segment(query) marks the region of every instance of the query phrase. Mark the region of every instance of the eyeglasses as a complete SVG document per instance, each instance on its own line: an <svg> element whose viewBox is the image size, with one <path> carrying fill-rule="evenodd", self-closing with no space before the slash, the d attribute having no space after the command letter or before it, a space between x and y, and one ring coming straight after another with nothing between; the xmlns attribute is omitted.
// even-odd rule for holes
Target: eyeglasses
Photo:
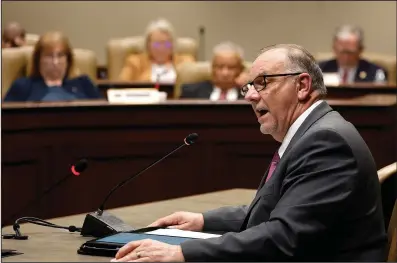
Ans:
<svg viewBox="0 0 397 263"><path fill-rule="evenodd" d="M340 50L336 50L337 53L345 55L355 55L359 53L361 51L357 50L350 50L342 49Z"/></svg>
<svg viewBox="0 0 397 263"><path fill-rule="evenodd" d="M164 47L168 49L172 48L172 42L168 41L162 42L158 41L160 42L154 41L156 42L152 42L151 45L154 48L159 48Z"/></svg>
<svg viewBox="0 0 397 263"><path fill-rule="evenodd" d="M266 88L266 78L269 77L276 77L289 76L293 76L298 75L304 73L302 72L297 72L296 73L292 73L272 74L267 74L259 76L252 81L243 86L240 91L242 93L240 94L244 96L247 94L250 85L253 86L256 91L259 92Z"/></svg>
<svg viewBox="0 0 397 263"><path fill-rule="evenodd" d="M63 60L68 56L64 53L55 53L53 54L42 54L42 59L46 61L53 61L54 59Z"/></svg>

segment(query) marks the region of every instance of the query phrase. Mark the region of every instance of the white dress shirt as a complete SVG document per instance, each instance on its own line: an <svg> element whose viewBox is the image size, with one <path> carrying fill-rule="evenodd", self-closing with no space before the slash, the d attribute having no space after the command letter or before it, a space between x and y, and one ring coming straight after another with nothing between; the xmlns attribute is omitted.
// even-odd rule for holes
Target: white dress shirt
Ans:
<svg viewBox="0 0 397 263"><path fill-rule="evenodd" d="M234 101L238 99L238 92L236 88L232 88L227 91L226 98L227 101ZM215 101L219 100L221 93L221 89L215 86L210 96L210 100Z"/></svg>
<svg viewBox="0 0 397 263"><path fill-rule="evenodd" d="M299 128L305 120L307 117L323 100L319 100L313 104L298 117L291 126L288 130L286 134L278 151L278 152L280 158L281 159L291 140Z"/></svg>
<svg viewBox="0 0 397 263"><path fill-rule="evenodd" d="M386 80L385 72L381 69L378 69L375 74L375 77L374 82L379 83L384 83ZM348 74L347 78L346 83L350 84L355 82L355 78L357 71L357 67L353 67L355 68L346 69L348 70ZM344 71L345 69L340 67L338 71L339 74L340 84L341 82L342 84ZM364 71L360 72L359 72L359 78L363 78L363 80L366 76L366 72ZM360 76L362 73L363 75L364 76Z"/></svg>
<svg viewBox="0 0 397 263"><path fill-rule="evenodd" d="M347 68L347 69L340 67L338 71L339 75L340 83L343 83L343 77L345 70L348 70L348 74L347 76L346 83L350 84L355 82L355 77L357 69L357 67L351 68Z"/></svg>
<svg viewBox="0 0 397 263"><path fill-rule="evenodd" d="M156 82L163 83L174 83L176 79L176 72L174 68L175 67L171 67L168 65L164 65L152 64L152 72L151 79L153 83L158 83Z"/></svg>

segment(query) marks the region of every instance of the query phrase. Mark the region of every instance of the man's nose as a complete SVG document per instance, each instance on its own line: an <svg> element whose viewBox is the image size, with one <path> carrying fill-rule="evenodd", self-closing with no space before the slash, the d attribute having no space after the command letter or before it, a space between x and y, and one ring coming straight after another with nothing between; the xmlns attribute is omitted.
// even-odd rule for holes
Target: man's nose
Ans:
<svg viewBox="0 0 397 263"><path fill-rule="evenodd" d="M228 68L224 68L221 70L221 74L224 76L230 75L229 74L230 70Z"/></svg>
<svg viewBox="0 0 397 263"><path fill-rule="evenodd" d="M247 94L245 96L245 100L249 102L256 102L260 100L260 96L258 92L253 88L251 88L253 87L249 88Z"/></svg>

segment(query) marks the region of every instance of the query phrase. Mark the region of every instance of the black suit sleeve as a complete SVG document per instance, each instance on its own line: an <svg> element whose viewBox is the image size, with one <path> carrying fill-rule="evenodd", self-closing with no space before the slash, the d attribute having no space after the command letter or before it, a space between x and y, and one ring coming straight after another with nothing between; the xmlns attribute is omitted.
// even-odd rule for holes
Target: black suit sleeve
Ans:
<svg viewBox="0 0 397 263"><path fill-rule="evenodd" d="M190 92L188 91L190 91L190 87L186 84L182 84L181 87L181 93L180 98L183 98L181 99L186 98L184 99L188 98L191 98Z"/></svg>
<svg viewBox="0 0 397 263"><path fill-rule="evenodd" d="M5 102L23 102L27 100L30 88L30 81L25 78L21 78L14 81L8 91L4 99Z"/></svg>
<svg viewBox="0 0 397 263"><path fill-rule="evenodd" d="M198 84L182 84L181 87L181 96L178 98L185 99L191 99L196 98L195 94L196 86Z"/></svg>
<svg viewBox="0 0 397 263"><path fill-rule="evenodd" d="M248 206L244 205L242 206L228 207L224 207L212 210L207 212L203 214L204 220L204 227L203 231L207 231L212 232L212 231L219 232L238 232L247 214Z"/></svg>
<svg viewBox="0 0 397 263"><path fill-rule="evenodd" d="M84 75L80 77L80 81L81 80L83 84L83 88L85 91L88 98L96 99L101 98L103 98L102 94L101 94L99 89L91 80L88 75Z"/></svg>
<svg viewBox="0 0 397 263"><path fill-rule="evenodd" d="M345 209L349 209L349 198L352 192L353 181L357 179L358 169L350 147L339 134L330 130L315 131L311 136L305 135L294 147L289 154L288 165L280 195L280 199L275 208L271 213L269 220L239 233L228 233L218 238L213 238L205 240L192 240L180 244L186 261L220 261L224 260L245 261L287 261L293 257L298 257L297 252L314 244L324 237L325 231L332 225L334 221ZM304 253L312 253L310 250Z"/></svg>

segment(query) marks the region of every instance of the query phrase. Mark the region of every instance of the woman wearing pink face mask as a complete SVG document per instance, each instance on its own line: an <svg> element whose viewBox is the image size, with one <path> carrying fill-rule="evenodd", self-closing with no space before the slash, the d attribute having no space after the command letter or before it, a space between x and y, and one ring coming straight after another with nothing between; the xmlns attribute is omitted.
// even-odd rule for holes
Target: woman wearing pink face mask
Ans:
<svg viewBox="0 0 397 263"><path fill-rule="evenodd" d="M3 101L69 101L81 99L96 99L102 97L97 87L92 82L87 75L79 75L77 70L74 65L74 59L71 46L66 36L59 32L48 32L41 36L39 40L35 45L32 57L32 68L29 76L17 79L11 86Z"/></svg>
<svg viewBox="0 0 397 263"><path fill-rule="evenodd" d="M150 23L146 31L145 43L146 45L146 52L142 54L133 54L128 57L124 66L120 74L119 79L123 81L152 82L166 82L171 83L175 82L176 76L175 68L178 64L189 61L194 61L193 56L175 54L175 46L174 31L170 23L163 19L158 19Z"/></svg>

